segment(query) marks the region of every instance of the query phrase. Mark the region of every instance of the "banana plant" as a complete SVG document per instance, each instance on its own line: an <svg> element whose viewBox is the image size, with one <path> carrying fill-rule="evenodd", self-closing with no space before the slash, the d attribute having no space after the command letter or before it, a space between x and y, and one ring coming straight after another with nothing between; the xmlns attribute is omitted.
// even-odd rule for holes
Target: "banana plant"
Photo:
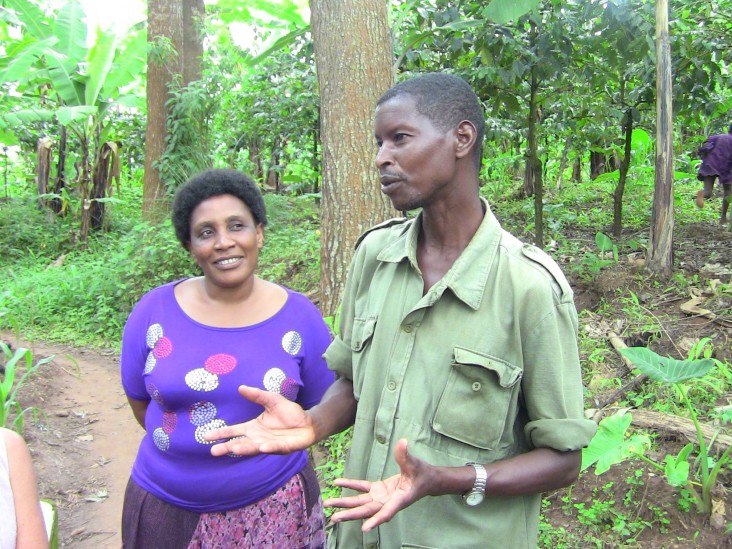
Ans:
<svg viewBox="0 0 732 549"><path fill-rule="evenodd" d="M22 29L22 38L7 47L7 61L0 69L0 84L10 84L18 91L35 99L31 107L21 108L5 115L0 123L0 130L6 130L30 122L55 122L66 128L80 143L80 166L76 180L81 206L81 240L86 241L91 217L91 196L104 197L107 190L94 188L101 183L94 180L102 148L107 141L110 108L114 103L143 108L142 95L126 96L124 92L143 72L146 61L146 37L144 32L133 31L123 41L113 32L98 29L89 47L88 30L83 9L78 0L68 0L53 17L48 17L34 4L28 0L5 0L5 21Z"/></svg>

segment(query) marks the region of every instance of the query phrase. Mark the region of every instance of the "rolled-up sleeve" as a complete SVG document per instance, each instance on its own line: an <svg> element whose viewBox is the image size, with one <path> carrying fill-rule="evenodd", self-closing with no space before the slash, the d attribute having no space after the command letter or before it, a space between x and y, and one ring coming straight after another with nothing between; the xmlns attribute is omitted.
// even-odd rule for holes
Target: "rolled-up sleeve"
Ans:
<svg viewBox="0 0 732 549"><path fill-rule="evenodd" d="M538 323L528 335L525 356L525 368L522 386L529 421L524 428L526 437L534 447L545 447L563 451L578 450L588 445L596 430L596 424L584 417L583 386L577 344L577 320L576 311L570 299L554 306Z"/></svg>

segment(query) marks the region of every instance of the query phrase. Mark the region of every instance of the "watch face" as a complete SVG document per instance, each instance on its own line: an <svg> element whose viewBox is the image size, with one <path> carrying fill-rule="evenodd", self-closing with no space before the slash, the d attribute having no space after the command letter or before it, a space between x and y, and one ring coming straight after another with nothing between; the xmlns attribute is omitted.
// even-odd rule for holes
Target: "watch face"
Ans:
<svg viewBox="0 0 732 549"><path fill-rule="evenodd" d="M479 504L483 501L484 497L483 493L477 492L470 492L465 498L465 503L470 506L475 506Z"/></svg>

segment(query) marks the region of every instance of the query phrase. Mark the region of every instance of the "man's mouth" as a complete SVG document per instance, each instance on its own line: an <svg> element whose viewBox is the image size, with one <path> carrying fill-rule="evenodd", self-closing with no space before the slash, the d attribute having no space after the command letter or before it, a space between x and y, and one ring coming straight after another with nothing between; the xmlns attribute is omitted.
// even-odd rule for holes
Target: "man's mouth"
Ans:
<svg viewBox="0 0 732 549"><path fill-rule="evenodd" d="M401 178L395 175L388 174L384 174L380 176L380 181L382 186L386 187L395 183L401 180Z"/></svg>

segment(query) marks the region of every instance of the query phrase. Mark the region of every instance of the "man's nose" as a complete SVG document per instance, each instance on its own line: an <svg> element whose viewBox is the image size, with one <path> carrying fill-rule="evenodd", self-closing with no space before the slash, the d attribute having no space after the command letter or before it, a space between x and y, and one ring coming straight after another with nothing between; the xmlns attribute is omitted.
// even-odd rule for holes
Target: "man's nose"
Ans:
<svg viewBox="0 0 732 549"><path fill-rule="evenodd" d="M382 144L379 148L375 160L376 167L380 169L393 163L393 157L391 149L387 144Z"/></svg>

